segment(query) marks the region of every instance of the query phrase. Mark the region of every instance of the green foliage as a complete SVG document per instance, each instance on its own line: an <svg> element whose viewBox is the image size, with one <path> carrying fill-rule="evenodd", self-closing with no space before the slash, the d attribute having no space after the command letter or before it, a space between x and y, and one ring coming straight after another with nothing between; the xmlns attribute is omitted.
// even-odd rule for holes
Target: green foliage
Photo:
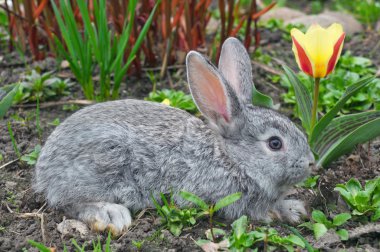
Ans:
<svg viewBox="0 0 380 252"><path fill-rule="evenodd" d="M48 124L48 125L57 126L60 124L60 119L59 118L55 118L54 120L49 123Z"/></svg>
<svg viewBox="0 0 380 252"><path fill-rule="evenodd" d="M359 181L355 178L350 179L346 184L338 184L334 190L339 192L342 197L347 204L353 209L352 214L358 216L368 216L372 222L374 222L380 219L380 177L370 180L366 181L364 188L362 186Z"/></svg>
<svg viewBox="0 0 380 252"><path fill-rule="evenodd" d="M160 193L160 197L162 202L161 206L156 199L152 197L153 204L154 204L158 213L161 217L162 223L173 235L178 236L180 235L184 227L192 226L196 224L196 219L198 216L198 210L194 208L184 208L182 209L175 205L172 193L168 201L163 193Z"/></svg>
<svg viewBox="0 0 380 252"><path fill-rule="evenodd" d="M35 165L36 163L41 150L41 146L40 145L36 145L33 151L28 154L26 154L21 157L21 161L23 161L27 163L29 165Z"/></svg>
<svg viewBox="0 0 380 252"><path fill-rule="evenodd" d="M104 245L101 243L99 236L96 242L94 240L92 243L92 251L95 252L111 252L111 245L110 247L111 241L111 234L110 231ZM51 252L52 250L48 247L41 243L37 242L33 240L28 240L28 243L33 247L37 249L41 252ZM76 252L83 252L88 251L87 244L85 243L81 246L77 243L75 239L71 239L71 242L74 247ZM68 252L69 250L64 246L63 252Z"/></svg>
<svg viewBox="0 0 380 252"><path fill-rule="evenodd" d="M318 105L321 112L325 112L331 110L345 92L346 88L354 84L361 78L374 75L377 70L370 59L362 57L352 56L350 52L346 52L340 59L335 69L327 78L321 79L320 85ZM353 95L345 104L342 109L343 113L363 111L374 107L380 111L380 79L376 78L371 85L369 85ZM287 78L284 75L280 82L282 86L287 88L288 92L282 96L285 102L287 103L296 105L296 95L293 87ZM313 79L301 71L297 76L309 92L312 92L314 83ZM295 113L300 114L299 107L295 105Z"/></svg>
<svg viewBox="0 0 380 252"><path fill-rule="evenodd" d="M5 116L6 112L8 111L11 106L15 96L17 93L19 89L20 85L18 83L11 88L9 92L2 88L0 88L0 119Z"/></svg>
<svg viewBox="0 0 380 252"><path fill-rule="evenodd" d="M181 91L177 91L172 89L165 89L161 90L149 93L149 95L145 100L151 101L168 104L169 105L173 107L188 111L189 112L194 114L199 111L198 110L191 96L192 95L188 95Z"/></svg>
<svg viewBox="0 0 380 252"><path fill-rule="evenodd" d="M300 225L298 226L301 227L305 227L313 231L316 239L320 239L324 234L326 234L329 229L333 229L338 235L341 239L342 240L348 240L348 231L344 229L337 229L341 226L344 225L347 221L351 219L351 215L348 213L342 213L337 215L332 218L332 220L329 220L323 212L319 210L314 210L312 213L312 218L313 222L307 222Z"/></svg>
<svg viewBox="0 0 380 252"><path fill-rule="evenodd" d="M81 85L87 99L95 99L95 90L92 78L92 72L97 66L100 71L100 92L98 98L100 100L118 99L120 84L142 43L153 19L154 14L160 2L161 1L157 1L155 6L131 48L129 43L134 25L135 15L137 0L129 1L125 16L128 22L124 25L120 35L116 35L108 27L106 0L97 0L93 2L93 14L90 13L85 0L78 0L77 2L84 25L84 36L80 35L79 30L81 30L77 25L72 7L69 1L60 0L60 11L57 7L53 0L52 3L53 7L61 33L67 47L67 51L60 41L56 39L57 46L68 62L72 71ZM91 14L94 16L94 23L92 23L90 18ZM130 49L130 53L125 58L125 52ZM111 77L113 77L113 85L111 88Z"/></svg>
<svg viewBox="0 0 380 252"><path fill-rule="evenodd" d="M141 250L143 245L145 241L144 240L140 241L138 241L132 240L132 245L139 251Z"/></svg>
<svg viewBox="0 0 380 252"><path fill-rule="evenodd" d="M184 199L193 203L198 206L201 210L198 216L209 216L210 231L211 233L212 239L215 243L216 240L215 235L213 232L214 228L213 227L213 217L215 213L216 212L223 208L228 206L240 199L242 194L239 192L228 195L213 204L208 204L199 197L196 195L189 192L183 191L181 191L179 195Z"/></svg>
<svg viewBox="0 0 380 252"><path fill-rule="evenodd" d="M10 136L13 148L18 158L21 159L21 154L18 148L17 143L15 139L11 124L8 120L7 126L8 128L9 137Z"/></svg>
<svg viewBox="0 0 380 252"><path fill-rule="evenodd" d="M317 176L311 176L307 178L307 179L302 182L296 185L299 187L307 188L310 189L314 189L317 184L318 178L319 180L320 175L315 175Z"/></svg>
<svg viewBox="0 0 380 252"><path fill-rule="evenodd" d="M306 27L302 24L289 24L285 25L283 21L284 20L278 19L273 18L261 23L260 22L260 26L270 30L271 31L275 32L279 30L280 31L282 32L282 39L284 39L286 41L292 41L291 37L290 32L292 28L296 28L303 32L307 31L306 30Z"/></svg>
<svg viewBox="0 0 380 252"><path fill-rule="evenodd" d="M268 249L268 251L272 251L277 248L278 249L289 251L295 251L293 247L304 248L305 246L304 242L297 236L292 234L288 236L280 236L278 232L274 228L259 227L252 231L248 231L248 221L247 216L243 216L233 222L232 227L232 232L228 239L229 241L229 249L232 251L241 251L243 252L250 248L258 250L259 244L262 243L267 243L265 245Z"/></svg>
<svg viewBox="0 0 380 252"><path fill-rule="evenodd" d="M380 19L380 2L377 0L348 0L350 1L344 0L338 0L336 1L335 2L335 8L340 11L348 11L352 13L358 20L367 25L370 26L374 25L374 23Z"/></svg>
<svg viewBox="0 0 380 252"><path fill-rule="evenodd" d="M73 85L69 81L69 79L63 80L59 78L52 76L53 72L48 72L41 74L37 70L32 70L32 71L21 77L20 86L17 91L14 97L14 103L19 104L17 103L36 102L38 98L40 102L43 101L58 97L70 95L68 88ZM13 84L12 86L17 84Z"/></svg>
<svg viewBox="0 0 380 252"><path fill-rule="evenodd" d="M320 118L316 125L312 129L311 122L311 105L312 101L310 92L293 71L285 65L284 67L285 75L288 81L293 87L295 91L295 96L299 110L298 116L300 117L303 126L309 138L309 143L316 157L317 162L317 166L321 166L325 167L334 160L345 154L350 152L356 145L370 140L380 135L380 111L371 111L336 117L348 100L360 90L370 84L374 84L374 77L370 76L364 77L346 88L340 99L334 105L322 118Z"/></svg>

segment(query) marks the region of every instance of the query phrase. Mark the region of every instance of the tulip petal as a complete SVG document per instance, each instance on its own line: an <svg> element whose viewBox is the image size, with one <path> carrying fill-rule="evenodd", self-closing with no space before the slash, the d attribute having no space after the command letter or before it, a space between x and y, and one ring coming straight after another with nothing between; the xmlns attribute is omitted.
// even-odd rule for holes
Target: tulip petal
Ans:
<svg viewBox="0 0 380 252"><path fill-rule="evenodd" d="M311 63L307 54L301 44L304 39L305 35L303 33L296 29L292 29L291 34L293 42L293 51L296 57L296 59L297 63L301 70L310 75L313 76L313 72Z"/></svg>
<svg viewBox="0 0 380 252"><path fill-rule="evenodd" d="M343 42L345 37L345 33L343 33L338 40L334 46L334 50L333 54L328 63L327 71L326 75L330 74L333 70L334 69L338 59L341 53L343 45Z"/></svg>

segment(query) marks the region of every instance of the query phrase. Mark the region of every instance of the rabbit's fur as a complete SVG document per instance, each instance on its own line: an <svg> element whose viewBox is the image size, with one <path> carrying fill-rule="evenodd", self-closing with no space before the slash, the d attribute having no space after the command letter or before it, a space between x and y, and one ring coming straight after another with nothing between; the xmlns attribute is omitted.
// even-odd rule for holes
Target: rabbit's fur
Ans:
<svg viewBox="0 0 380 252"><path fill-rule="evenodd" d="M251 105L252 89L253 85L250 59L245 49L237 39L228 38L223 46L218 69L197 52L189 52L186 61L190 90L199 109L208 120L208 124L184 111L161 104L137 100L123 100L100 103L80 110L68 118L51 134L42 150L36 166L35 189L46 196L49 205L63 210L72 217L81 219L97 230L111 229L115 233L119 233L131 223L131 217L128 209L136 210L152 206L151 195L157 196L160 192L167 193L173 190L175 194L180 190L192 192L209 202L214 202L231 193L242 192L242 198L233 204L223 209L221 213L228 218L236 218L247 213L252 219L269 220L269 212L289 221L299 221L300 215L306 212L301 201L283 199L288 189L308 176L314 159L304 135L289 119L272 110ZM282 141L283 147L275 152L268 145L268 139L273 136L278 136ZM182 199L176 197L180 205L187 204Z"/></svg>

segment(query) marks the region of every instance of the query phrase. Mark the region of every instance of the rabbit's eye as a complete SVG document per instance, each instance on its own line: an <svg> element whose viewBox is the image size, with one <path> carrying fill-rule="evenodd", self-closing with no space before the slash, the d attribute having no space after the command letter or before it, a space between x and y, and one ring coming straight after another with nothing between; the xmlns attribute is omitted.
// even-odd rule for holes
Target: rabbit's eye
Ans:
<svg viewBox="0 0 380 252"><path fill-rule="evenodd" d="M268 143L269 147L273 150L280 150L282 147L282 142L280 138L275 136L274 136L270 138L269 137Z"/></svg>

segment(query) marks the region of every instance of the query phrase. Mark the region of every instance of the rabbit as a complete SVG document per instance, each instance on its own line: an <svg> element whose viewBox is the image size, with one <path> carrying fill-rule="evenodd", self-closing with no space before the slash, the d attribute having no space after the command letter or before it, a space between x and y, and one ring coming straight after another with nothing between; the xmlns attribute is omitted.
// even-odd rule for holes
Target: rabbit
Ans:
<svg viewBox="0 0 380 252"><path fill-rule="evenodd" d="M221 215L229 219L237 218L244 214L255 220L269 221L274 217L291 222L298 222L306 212L302 201L283 199L291 187L308 176L314 163L314 158L304 133L286 117L273 110L252 105L253 79L250 58L243 45L235 38L229 38L223 43L218 69L200 54L194 51L189 52L186 58L187 76L191 94L200 112L206 117L206 122L182 110L158 103L129 99L100 103L83 108L69 117L52 132L42 149L36 165L34 188L37 193L42 193L50 206L86 223L95 231L110 230L114 235L123 232L132 222L131 212L153 206L151 196L157 197L160 192L166 193L173 192L180 207L189 204L177 195L180 190L189 191L212 203L232 193L241 192L242 198L221 210Z"/></svg>

